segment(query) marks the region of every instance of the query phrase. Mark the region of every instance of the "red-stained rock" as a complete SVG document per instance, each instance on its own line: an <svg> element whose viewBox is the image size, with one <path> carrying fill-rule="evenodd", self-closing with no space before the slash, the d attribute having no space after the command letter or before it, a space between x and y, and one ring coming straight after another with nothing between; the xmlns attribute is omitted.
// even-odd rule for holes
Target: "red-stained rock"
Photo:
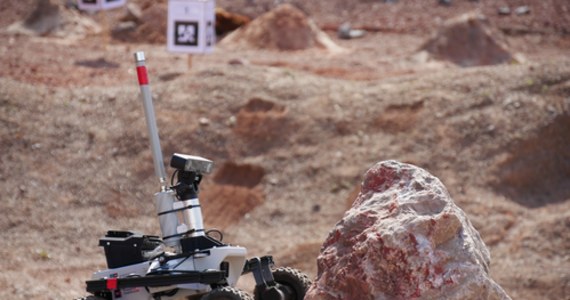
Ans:
<svg viewBox="0 0 570 300"><path fill-rule="evenodd" d="M318 276L304 299L342 300L391 299L511 299L489 276L490 255L478 232L473 227L462 210L456 206L441 181L419 167L394 161L384 161L377 164L367 171L360 193L351 208L332 230L324 243L318 258Z"/></svg>

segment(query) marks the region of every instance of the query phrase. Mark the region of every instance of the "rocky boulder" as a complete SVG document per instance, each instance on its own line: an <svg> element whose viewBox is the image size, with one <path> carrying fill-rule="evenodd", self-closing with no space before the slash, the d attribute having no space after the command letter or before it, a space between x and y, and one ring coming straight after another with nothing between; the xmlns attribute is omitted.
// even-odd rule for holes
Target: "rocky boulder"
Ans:
<svg viewBox="0 0 570 300"><path fill-rule="evenodd" d="M511 299L489 276L490 254L480 236L461 209L455 205L444 185L438 179L422 169L415 166L394 161L384 161L377 164L367 171L359 194L351 208L335 226L322 246L318 261L318 274L305 299L346 299Z"/></svg>

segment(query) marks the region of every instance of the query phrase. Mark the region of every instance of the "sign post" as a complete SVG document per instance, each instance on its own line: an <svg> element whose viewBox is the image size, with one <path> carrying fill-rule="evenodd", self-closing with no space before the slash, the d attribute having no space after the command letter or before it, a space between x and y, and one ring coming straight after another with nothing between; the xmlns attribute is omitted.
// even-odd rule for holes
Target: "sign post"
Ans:
<svg viewBox="0 0 570 300"><path fill-rule="evenodd" d="M213 51L215 42L215 0L169 0L168 6L167 43L167 49L172 52L195 54L200 53L210 53ZM189 65L192 59L189 58Z"/></svg>

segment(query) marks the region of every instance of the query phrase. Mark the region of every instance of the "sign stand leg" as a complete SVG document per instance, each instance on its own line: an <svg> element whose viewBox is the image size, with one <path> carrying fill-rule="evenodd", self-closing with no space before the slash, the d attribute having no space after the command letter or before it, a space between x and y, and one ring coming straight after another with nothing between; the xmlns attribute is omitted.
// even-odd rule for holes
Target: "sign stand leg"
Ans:
<svg viewBox="0 0 570 300"><path fill-rule="evenodd" d="M108 13L105 11L103 11L103 44L105 48L110 44L111 28L110 24L109 17Z"/></svg>
<svg viewBox="0 0 570 300"><path fill-rule="evenodd" d="M192 68L192 63L193 57L190 53L187 58L187 62L188 70L191 70Z"/></svg>

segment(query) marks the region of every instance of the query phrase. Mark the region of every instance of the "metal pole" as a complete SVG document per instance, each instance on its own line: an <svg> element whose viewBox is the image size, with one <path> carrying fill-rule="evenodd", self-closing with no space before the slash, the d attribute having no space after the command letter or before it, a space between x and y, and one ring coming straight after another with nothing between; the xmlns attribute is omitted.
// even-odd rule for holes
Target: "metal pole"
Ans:
<svg viewBox="0 0 570 300"><path fill-rule="evenodd" d="M166 191L166 174L163 162L163 158L161 149L152 100L147 71L145 64L145 59L144 52L137 52L134 54L136 65L137 73L143 101L147 127L151 144L151 150L152 150L155 173L159 179L161 187L161 191Z"/></svg>

